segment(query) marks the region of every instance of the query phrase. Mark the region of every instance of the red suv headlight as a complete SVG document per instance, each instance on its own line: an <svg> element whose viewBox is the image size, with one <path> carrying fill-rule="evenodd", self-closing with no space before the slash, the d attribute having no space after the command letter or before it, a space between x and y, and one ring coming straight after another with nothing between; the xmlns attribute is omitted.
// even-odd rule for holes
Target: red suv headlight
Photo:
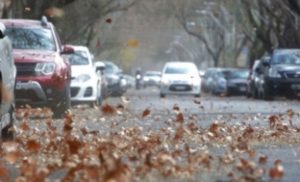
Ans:
<svg viewBox="0 0 300 182"><path fill-rule="evenodd" d="M54 63L37 63L35 69L36 74L39 75L52 75L54 73L56 66Z"/></svg>

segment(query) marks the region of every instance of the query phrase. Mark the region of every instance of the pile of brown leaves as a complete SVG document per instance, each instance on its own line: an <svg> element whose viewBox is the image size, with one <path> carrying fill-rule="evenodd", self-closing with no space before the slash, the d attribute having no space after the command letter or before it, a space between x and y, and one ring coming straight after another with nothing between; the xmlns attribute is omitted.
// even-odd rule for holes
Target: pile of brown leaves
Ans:
<svg viewBox="0 0 300 182"><path fill-rule="evenodd" d="M158 131L147 130L141 127L131 127L123 128L104 134L96 130L90 130L85 127L77 128L76 123L76 117L71 113L67 113L63 121L62 128L55 126L51 117L43 120L48 128L44 129L28 125L29 116L38 112L43 116L48 116L48 110L41 109L36 111L29 109L29 111L19 110L18 115L22 118L19 126L14 129L18 134L15 141L2 143L0 154L0 179L6 182L12 178L11 173L7 167L8 163L16 168L17 172L13 178L18 181L43 181L47 179L56 179L58 175L61 180L70 181L124 181L143 180L151 175L158 176L162 178L173 177L177 179L196 179L197 174L205 172L211 172L224 171L226 176L220 177L235 181L248 180L260 180L264 178L279 179L284 178L284 169L281 160L275 160L273 167L269 168L265 165L274 161L267 161L269 156L257 153L254 146L258 143L275 143L280 141L292 143L299 143L299 129L291 125L283 125L280 116L269 116L269 128L257 127L244 124L230 125L216 121L206 128L198 126L193 118L185 117L178 106L173 106L174 116L168 127L162 128ZM125 108L105 105L99 110L104 118L107 114L112 120L119 109ZM148 108L138 117L144 119L150 116L152 111ZM219 149L224 151L222 155L213 153L210 149Z"/></svg>

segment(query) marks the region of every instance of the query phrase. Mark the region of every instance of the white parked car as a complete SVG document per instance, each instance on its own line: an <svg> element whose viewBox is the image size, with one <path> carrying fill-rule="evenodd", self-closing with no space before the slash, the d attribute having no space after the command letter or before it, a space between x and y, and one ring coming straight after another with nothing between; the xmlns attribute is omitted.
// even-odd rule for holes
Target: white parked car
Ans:
<svg viewBox="0 0 300 182"><path fill-rule="evenodd" d="M158 86L160 85L161 73L157 71L146 71L144 75L143 76L143 83L144 87L151 86Z"/></svg>
<svg viewBox="0 0 300 182"><path fill-rule="evenodd" d="M197 97L201 97L201 79L196 65L192 62L169 62L165 64L165 65L162 72L160 90L160 97L164 97L168 94L188 94L193 95Z"/></svg>
<svg viewBox="0 0 300 182"><path fill-rule="evenodd" d="M69 60L71 65L72 72L71 89L71 100L72 104L76 104L85 103L92 105L90 106L97 105L101 105L102 101L101 82L102 84L101 75L101 70L104 69L104 64L100 65L98 64L94 65L92 57L88 48L83 46L72 46L75 52L69 56Z"/></svg>
<svg viewBox="0 0 300 182"><path fill-rule="evenodd" d="M15 121L14 114L15 107L14 102L14 91L16 76L16 69L13 58L12 53L12 46L10 41L6 35L5 37L5 27L1 22L0 25L0 60L1 64L0 69L0 77L1 79L0 84L1 91L0 89L1 99L1 115L0 132L1 138L5 140L12 139L13 139L14 135L13 129L9 129L14 125L14 119Z"/></svg>

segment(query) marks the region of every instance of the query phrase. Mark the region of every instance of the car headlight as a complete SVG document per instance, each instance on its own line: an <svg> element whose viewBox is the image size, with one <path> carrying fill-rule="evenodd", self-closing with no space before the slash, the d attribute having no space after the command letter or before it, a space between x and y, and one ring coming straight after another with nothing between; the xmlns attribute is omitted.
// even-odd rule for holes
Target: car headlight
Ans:
<svg viewBox="0 0 300 182"><path fill-rule="evenodd" d="M219 79L218 82L218 84L222 86L226 86L227 82L225 79Z"/></svg>
<svg viewBox="0 0 300 182"><path fill-rule="evenodd" d="M170 81L168 79L164 78L163 79L162 77L161 82L163 85L168 85Z"/></svg>
<svg viewBox="0 0 300 182"><path fill-rule="evenodd" d="M35 69L36 74L39 75L50 75L54 73L56 67L54 63L37 63Z"/></svg>
<svg viewBox="0 0 300 182"><path fill-rule="evenodd" d="M76 77L76 81L81 82L85 82L91 79L91 76L87 74L82 74L84 75L78 75L80 76Z"/></svg>
<svg viewBox="0 0 300 182"><path fill-rule="evenodd" d="M121 79L120 81L120 85L121 87L125 87L127 84L127 83L126 79Z"/></svg>
<svg viewBox="0 0 300 182"><path fill-rule="evenodd" d="M274 69L270 69L269 72L269 77L274 78L281 78L281 76L278 71Z"/></svg>

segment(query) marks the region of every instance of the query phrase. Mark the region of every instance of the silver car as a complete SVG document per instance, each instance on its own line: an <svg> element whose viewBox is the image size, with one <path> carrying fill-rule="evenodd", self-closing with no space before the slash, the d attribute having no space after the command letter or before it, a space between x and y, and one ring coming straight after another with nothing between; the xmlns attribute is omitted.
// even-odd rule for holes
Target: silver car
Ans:
<svg viewBox="0 0 300 182"><path fill-rule="evenodd" d="M14 122L14 93L16 74L16 67L15 67L13 58L12 53L12 48L11 43L9 39L5 34L5 27L1 22L0 25L0 54L1 68L0 66L1 89L0 94L1 92L1 121L0 125L1 129L1 136L3 140L12 139L13 139L14 135L13 130L9 129L13 126Z"/></svg>

